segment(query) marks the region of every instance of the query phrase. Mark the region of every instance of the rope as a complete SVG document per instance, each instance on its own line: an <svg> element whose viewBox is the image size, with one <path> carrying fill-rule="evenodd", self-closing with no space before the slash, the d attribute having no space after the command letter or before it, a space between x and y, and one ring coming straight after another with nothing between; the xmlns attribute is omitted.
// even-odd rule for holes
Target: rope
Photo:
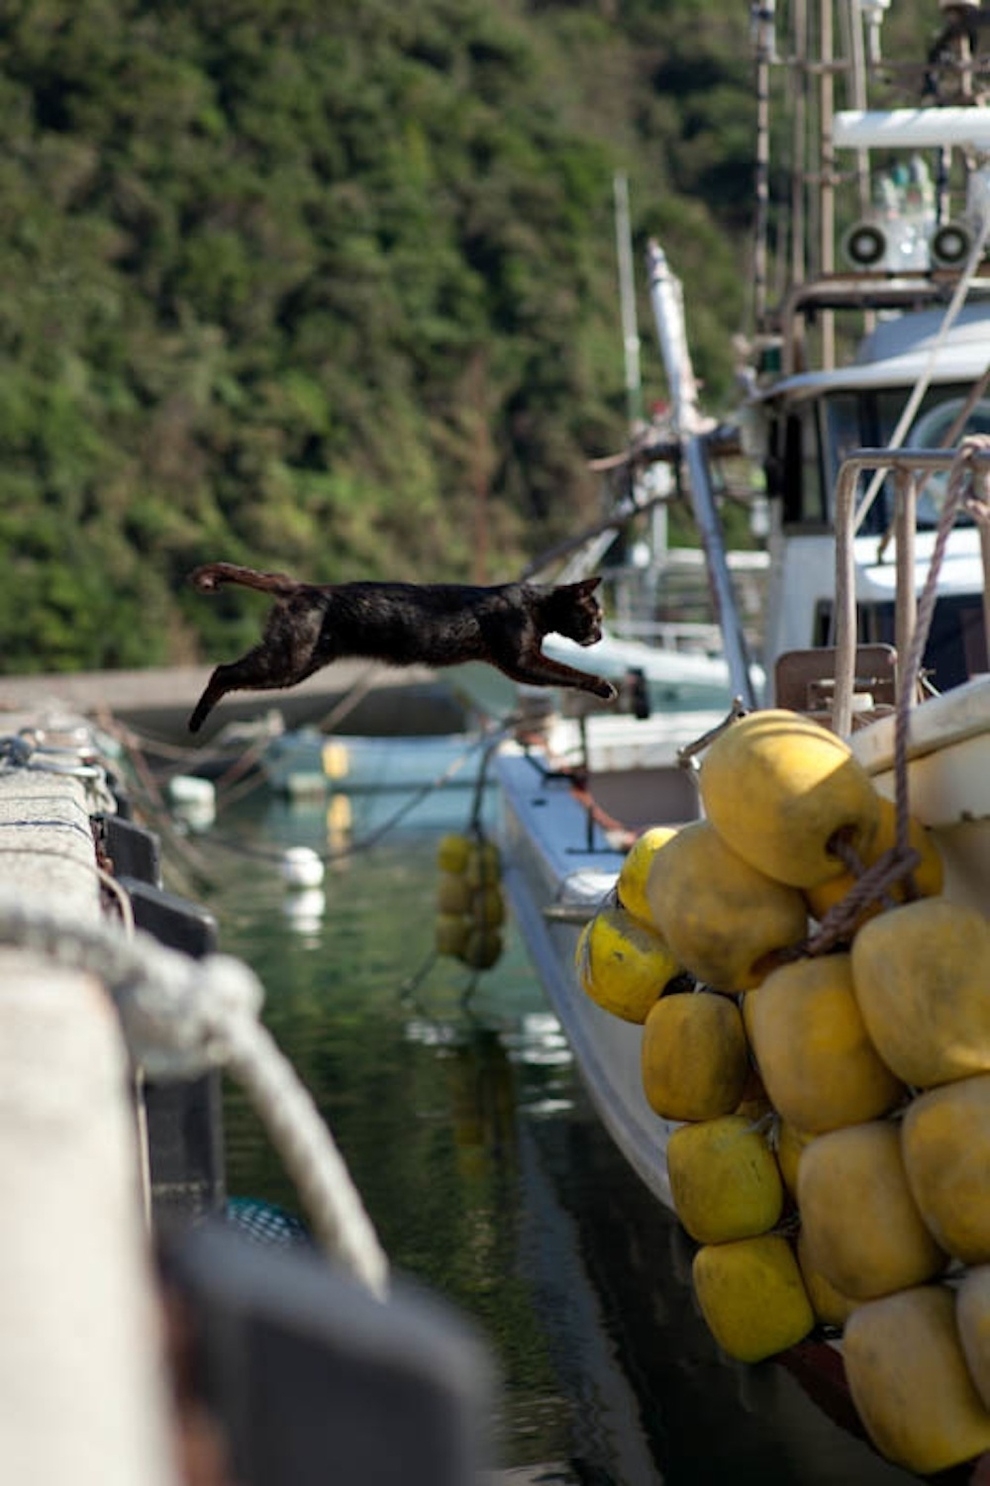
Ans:
<svg viewBox="0 0 990 1486"><path fill-rule="evenodd" d="M0 774L23 769L75 777L81 780L94 812L115 812L117 807L108 783L107 772L89 743L65 746L45 742L43 730L25 729L18 733L0 736Z"/></svg>
<svg viewBox="0 0 990 1486"><path fill-rule="evenodd" d="M242 962L227 955L211 955L197 961L171 950L138 929L129 939L102 923L84 923L9 892L0 892L0 941L43 954L65 966L94 974L105 983L117 1007L130 1056L149 1076L168 1080L192 1077L214 1067L225 1067L243 1086L299 1192L316 1236L327 1252L380 1299L386 1294L388 1264L372 1225L331 1134L295 1070L258 1019L264 993L256 975Z"/></svg>

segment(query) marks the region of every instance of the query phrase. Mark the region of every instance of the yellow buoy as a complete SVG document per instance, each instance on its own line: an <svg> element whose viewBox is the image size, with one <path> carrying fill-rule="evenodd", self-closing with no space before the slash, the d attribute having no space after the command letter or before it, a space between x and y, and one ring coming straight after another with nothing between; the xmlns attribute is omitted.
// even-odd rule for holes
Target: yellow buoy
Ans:
<svg viewBox="0 0 990 1486"><path fill-rule="evenodd" d="M969 1373L984 1406L990 1410L990 1265L981 1265L966 1272L956 1290L956 1318L961 1345Z"/></svg>
<svg viewBox="0 0 990 1486"><path fill-rule="evenodd" d="M765 1233L777 1223L783 1207L783 1187L777 1163L764 1134L742 1115L733 1114L681 1126L672 1133L667 1146L667 1166L676 1214L693 1239L701 1243L714 1244Z"/></svg>
<svg viewBox="0 0 990 1486"><path fill-rule="evenodd" d="M465 946L458 956L470 969L481 970L491 968L501 956L503 945L502 938L498 930L474 926L469 923Z"/></svg>
<svg viewBox="0 0 990 1486"><path fill-rule="evenodd" d="M460 958L465 951L471 928L470 921L458 914L438 914L435 924L435 946L438 954Z"/></svg>
<svg viewBox="0 0 990 1486"><path fill-rule="evenodd" d="M500 885L498 884L474 890L470 897L469 906L470 915L475 925L488 928L499 928L505 921L505 904Z"/></svg>
<svg viewBox="0 0 990 1486"><path fill-rule="evenodd" d="M668 983L681 969L661 935L635 919L622 906L601 907L579 936L575 961L579 980L586 993L604 1009L627 1021L642 1023Z"/></svg>
<svg viewBox="0 0 990 1486"><path fill-rule="evenodd" d="M858 1302L842 1294L812 1264L805 1235L802 1230L798 1236L796 1250L799 1267L816 1318L824 1324L841 1329Z"/></svg>
<svg viewBox="0 0 990 1486"><path fill-rule="evenodd" d="M677 833L674 827L656 826L645 831L637 837L625 858L616 883L616 891L620 904L634 917L648 924L652 923L651 912L646 886L656 852Z"/></svg>
<svg viewBox="0 0 990 1486"><path fill-rule="evenodd" d="M697 1299L706 1323L721 1348L734 1359L749 1363L757 1362L799 1343L814 1326L815 1317L793 1251L785 1238L771 1233L730 1242L703 1246L693 1260L692 1276Z"/></svg>
<svg viewBox="0 0 990 1486"><path fill-rule="evenodd" d="M982 1075L937 1087L914 1099L906 1110L901 1131L902 1149L909 1186L925 1221L942 1248L967 1264L984 1264L990 1259L990 1075Z"/></svg>
<svg viewBox="0 0 990 1486"><path fill-rule="evenodd" d="M472 890L499 884L501 877L501 863L499 849L495 842L485 839L479 839L471 843L464 868L466 878Z"/></svg>
<svg viewBox="0 0 990 1486"><path fill-rule="evenodd" d="M745 1117L752 1123L774 1115L773 1107L761 1078L755 1067L751 1067L741 1099L734 1112ZM746 1007L744 998L742 1007ZM743 1018L745 1027L745 1014Z"/></svg>
<svg viewBox="0 0 990 1486"><path fill-rule="evenodd" d="M471 908L472 892L463 874L442 870L439 875L437 887L437 907L441 914L467 914Z"/></svg>
<svg viewBox="0 0 990 1486"><path fill-rule="evenodd" d="M838 1291L856 1301L875 1298L932 1279L945 1267L946 1257L927 1227L910 1192L901 1152L898 1126L892 1121L874 1121L822 1134L805 1147L799 1162L797 1199L810 1262Z"/></svg>
<svg viewBox="0 0 990 1486"><path fill-rule="evenodd" d="M729 848L711 823L701 820L683 827L656 853L646 887L652 917L681 964L703 982L720 991L746 991L758 985L773 962L774 956L802 942L807 928L807 909L802 894L767 877Z"/></svg>
<svg viewBox="0 0 990 1486"><path fill-rule="evenodd" d="M990 1070L990 926L979 911L942 898L930 898L892 909L867 922L854 937L851 954L855 995L868 1032L883 1060L904 1082L917 1087L929 1087Z"/></svg>
<svg viewBox="0 0 990 1486"><path fill-rule="evenodd" d="M338 782L347 777L350 771L351 756L347 745L335 740L331 740L324 744L321 750L321 762L324 775L330 781Z"/></svg>
<svg viewBox="0 0 990 1486"><path fill-rule="evenodd" d="M780 1120L776 1131L776 1152L778 1163L785 1186L792 1197L796 1198L798 1169L801 1155L804 1149L815 1137L812 1133L799 1130L785 1120Z"/></svg>
<svg viewBox="0 0 990 1486"><path fill-rule="evenodd" d="M919 820L911 816L909 820L909 845L920 853L921 860L911 877L917 894L922 897L936 896L943 890L944 876L942 858L933 837ZM832 907L841 901L855 884L856 877L845 869L841 874L807 891L807 901L813 916L820 922ZM892 801L882 795L879 799L879 822L871 844L865 849L862 858L864 868L871 866L896 843L896 809ZM881 911L883 905L876 900L862 909L856 921L857 928ZM907 891L907 880L901 880L890 890L895 902L904 902Z"/></svg>
<svg viewBox="0 0 990 1486"><path fill-rule="evenodd" d="M771 709L752 713L733 724L708 747L701 764L699 782L705 812L729 846L752 865L775 880L800 888L810 888L843 872L843 862L829 849L840 834L862 853L873 838L879 819L879 798L867 773L843 740L815 722L787 710Z"/></svg>
<svg viewBox="0 0 990 1486"><path fill-rule="evenodd" d="M708 990L664 996L650 1009L645 1021L641 1050L643 1086L647 1101L656 1113L670 1120L705 1120L731 1113L737 1107L747 1083L749 1071L748 1049L739 1009L733 1000Z"/></svg>
<svg viewBox="0 0 990 1486"><path fill-rule="evenodd" d="M465 870L474 842L473 838L462 834L448 833L441 837L437 846L437 863L443 871L459 873Z"/></svg>
<svg viewBox="0 0 990 1486"><path fill-rule="evenodd" d="M905 1088L881 1060L867 1034L853 991L850 955L836 954L796 961L777 970L745 998L747 1028L760 1071L772 1101L782 1118L800 1129L817 1133L866 1121L889 1111L905 1097Z"/></svg>
<svg viewBox="0 0 990 1486"><path fill-rule="evenodd" d="M956 1326L953 1296L948 1287L927 1284L856 1307L846 1323L844 1334L844 1364L853 1400L874 1445L888 1459L909 1470L927 1475L958 1465L990 1449L990 1418L968 1372Z"/></svg>

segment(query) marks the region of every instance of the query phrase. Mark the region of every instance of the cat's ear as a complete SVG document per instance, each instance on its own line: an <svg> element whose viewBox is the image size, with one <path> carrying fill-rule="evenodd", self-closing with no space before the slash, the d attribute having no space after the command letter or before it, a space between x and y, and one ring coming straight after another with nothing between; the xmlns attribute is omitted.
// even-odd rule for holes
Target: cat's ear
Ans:
<svg viewBox="0 0 990 1486"><path fill-rule="evenodd" d="M596 575L583 579L571 585L574 591L581 595L587 595L593 593L598 587L602 580L600 575Z"/></svg>

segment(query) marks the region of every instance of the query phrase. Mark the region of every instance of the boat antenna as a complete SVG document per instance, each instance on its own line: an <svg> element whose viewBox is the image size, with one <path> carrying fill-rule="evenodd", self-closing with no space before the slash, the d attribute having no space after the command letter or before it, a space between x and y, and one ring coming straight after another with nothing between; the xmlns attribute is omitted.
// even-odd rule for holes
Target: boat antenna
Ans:
<svg viewBox="0 0 990 1486"><path fill-rule="evenodd" d="M754 230L754 325L758 333L763 327L767 306L768 221L769 213L769 124L770 68L775 56L775 0L756 0L751 11L752 34L755 42L756 65L757 121L755 193L756 211Z"/></svg>
<svg viewBox="0 0 990 1486"><path fill-rule="evenodd" d="M640 341L638 333L635 298L631 234L628 180L624 173L617 172L613 179L615 211L615 225L627 408L627 414L630 430L635 431L642 421L642 396L640 358Z"/></svg>

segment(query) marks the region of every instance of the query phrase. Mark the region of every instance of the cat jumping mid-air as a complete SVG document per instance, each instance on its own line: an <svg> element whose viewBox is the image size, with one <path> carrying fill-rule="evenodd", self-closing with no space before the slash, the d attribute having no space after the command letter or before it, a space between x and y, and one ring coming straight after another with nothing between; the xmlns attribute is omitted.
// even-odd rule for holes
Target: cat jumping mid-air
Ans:
<svg viewBox="0 0 990 1486"><path fill-rule="evenodd" d="M491 587L448 584L422 585L380 582L315 585L225 562L216 562L197 568L190 577L198 591L209 593L230 582L275 595L260 643L236 661L217 666L190 718L189 729L195 733L224 694L237 689L274 689L292 686L334 661L346 657L365 657L398 666L417 664L441 668L469 661L486 661L519 683L577 688L609 701L617 696L610 681L545 656L540 649L544 636L553 631L587 647L601 638L602 611L594 592L601 580L597 576L559 587L520 582Z"/></svg>

